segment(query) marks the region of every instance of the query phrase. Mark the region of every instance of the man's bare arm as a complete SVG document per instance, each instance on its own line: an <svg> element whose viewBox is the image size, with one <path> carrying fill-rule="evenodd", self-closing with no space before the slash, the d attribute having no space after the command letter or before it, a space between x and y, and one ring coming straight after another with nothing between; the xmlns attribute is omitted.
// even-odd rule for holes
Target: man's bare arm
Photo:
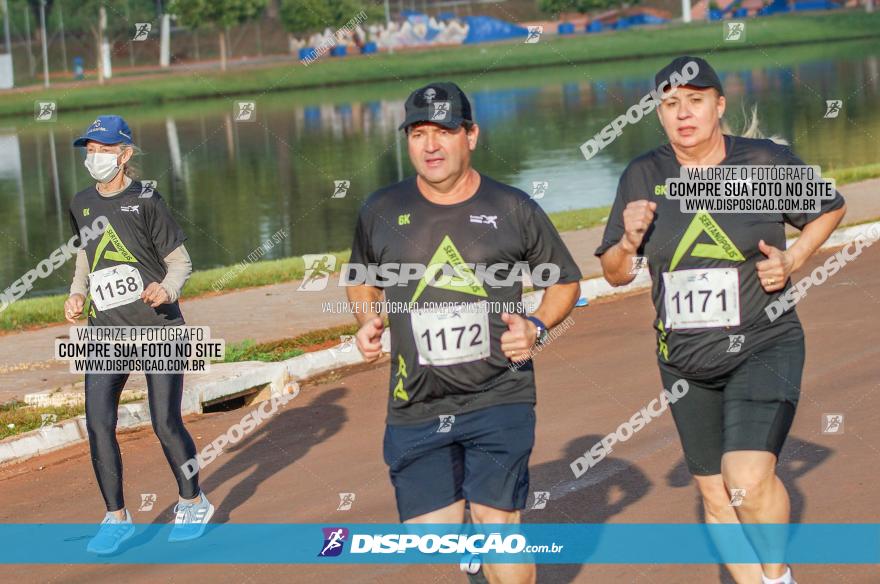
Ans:
<svg viewBox="0 0 880 584"><path fill-rule="evenodd" d="M555 326L564 320L575 306L580 295L580 282L569 282L571 283L555 284L549 287L545 290L541 303L532 315L542 321L549 329Z"/></svg>
<svg viewBox="0 0 880 584"><path fill-rule="evenodd" d="M360 326L374 318L379 317L379 313L375 309L381 300L383 294L381 289L376 287L362 284L347 287L346 292L350 308L354 314Z"/></svg>

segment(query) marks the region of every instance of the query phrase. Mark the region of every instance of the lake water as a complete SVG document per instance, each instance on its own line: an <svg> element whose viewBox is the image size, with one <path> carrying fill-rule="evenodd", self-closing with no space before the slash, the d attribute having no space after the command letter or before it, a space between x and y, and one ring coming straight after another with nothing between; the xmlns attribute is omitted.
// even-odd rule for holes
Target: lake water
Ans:
<svg viewBox="0 0 880 584"><path fill-rule="evenodd" d="M289 227L291 236L265 256L272 258L348 248L359 205L373 190L411 174L404 141L396 130L408 92L430 79L297 92L239 96L257 104L254 122L233 121L234 98L184 102L173 105L60 113L56 122L0 118L0 290L4 289L70 237L66 210L73 195L92 181L82 165L83 155L70 144L100 112L125 115L144 154L139 160L143 178L158 180L158 187L187 233L196 270L237 263L280 228ZM598 65L588 64L510 72L449 76L469 93L482 134L473 163L479 171L531 193L534 181L549 183L540 204L549 212L605 205L612 201L618 178L630 159L664 142L655 114L629 127L609 147L587 162L578 146L650 91L654 72L668 61L667 57ZM880 41L861 41L721 53L708 57L724 81L730 121L740 126L743 110L757 103L763 131L786 138L800 157L825 169L880 162ZM73 262L34 288L40 293L67 290ZM826 100L841 99L844 107L836 119L825 118ZM350 181L344 197L334 198L335 181Z"/></svg>

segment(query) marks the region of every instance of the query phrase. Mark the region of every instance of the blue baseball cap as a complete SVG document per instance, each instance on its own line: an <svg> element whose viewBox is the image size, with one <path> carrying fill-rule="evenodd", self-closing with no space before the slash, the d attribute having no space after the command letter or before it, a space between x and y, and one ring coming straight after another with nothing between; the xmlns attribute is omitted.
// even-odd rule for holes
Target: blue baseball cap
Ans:
<svg viewBox="0 0 880 584"><path fill-rule="evenodd" d="M108 145L119 144L132 144L131 133L130 128L122 117L115 115L100 116L94 121L83 135L75 140L73 144L74 147L85 147L88 141L93 141Z"/></svg>

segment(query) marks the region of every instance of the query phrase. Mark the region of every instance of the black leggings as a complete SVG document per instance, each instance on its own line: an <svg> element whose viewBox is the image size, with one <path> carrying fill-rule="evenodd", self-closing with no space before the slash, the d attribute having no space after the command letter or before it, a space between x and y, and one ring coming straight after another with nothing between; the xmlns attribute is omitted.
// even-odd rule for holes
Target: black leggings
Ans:
<svg viewBox="0 0 880 584"><path fill-rule="evenodd" d="M86 420L93 468L108 511L124 509L121 454L116 436L116 429L120 396L129 374L85 374L85 400ZM198 473L187 479L182 467L186 461L195 456L196 448L191 436L184 427L181 412L181 403L183 391L183 374L146 374L149 407L153 429L161 444L166 458L177 480L179 493L182 498L193 499L199 494Z"/></svg>

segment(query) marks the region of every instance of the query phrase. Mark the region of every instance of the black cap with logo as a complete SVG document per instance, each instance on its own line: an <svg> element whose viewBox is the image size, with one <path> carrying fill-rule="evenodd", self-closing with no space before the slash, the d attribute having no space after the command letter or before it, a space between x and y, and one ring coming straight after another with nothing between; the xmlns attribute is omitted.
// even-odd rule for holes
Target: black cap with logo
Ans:
<svg viewBox="0 0 880 584"><path fill-rule="evenodd" d="M661 83L665 81L669 82L670 76L674 73L681 75L687 64L693 61L697 67L697 71L696 76L687 81L685 85L701 88L713 88L717 90L720 95L724 95L723 88L720 79L717 74L707 61L698 57L682 56L675 59L659 71L655 76L655 87L659 87Z"/></svg>
<svg viewBox="0 0 880 584"><path fill-rule="evenodd" d="M457 129L464 121L473 122L470 102L465 94L456 84L449 82L439 82L430 84L414 91L408 98L405 105L405 119L398 129L403 130L414 124L425 122L435 123L450 129Z"/></svg>

